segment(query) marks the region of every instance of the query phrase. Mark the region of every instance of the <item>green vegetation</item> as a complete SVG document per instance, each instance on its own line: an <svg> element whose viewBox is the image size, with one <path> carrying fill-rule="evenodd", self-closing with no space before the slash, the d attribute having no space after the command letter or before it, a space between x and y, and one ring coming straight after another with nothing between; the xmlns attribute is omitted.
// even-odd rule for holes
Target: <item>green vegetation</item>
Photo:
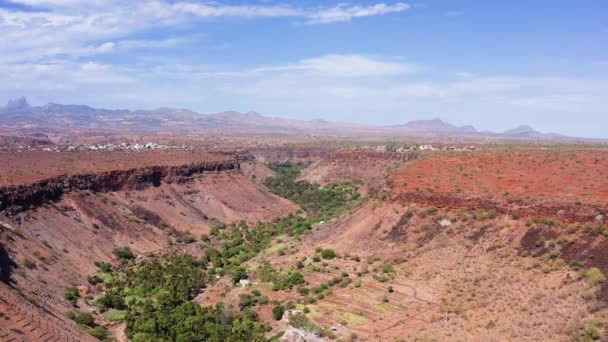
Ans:
<svg viewBox="0 0 608 342"><path fill-rule="evenodd" d="M281 236L299 237L311 230L315 224L334 217L360 197L355 186L350 184L334 184L322 187L305 182L295 182L304 164L271 164L278 177L266 179L266 184L275 194L291 199L307 211L294 213L270 222L261 222L250 226L244 221L228 226L220 222L214 222L209 235L201 236L203 255L198 259L190 255L176 255L152 258L115 271L107 261L95 263L102 273L88 277L89 284L104 283L105 292L94 300L93 304L102 312L107 321L126 321L127 326L126 333L131 341L262 341L269 327L258 319L254 306L267 304L270 300L257 290L240 294L238 308L226 307L219 301L215 306L201 307L192 301L207 282L215 282L218 276L231 276L234 286L251 275L245 263L269 247L274 239ZM299 263L296 269L291 268L275 271L269 263L263 261L257 271L258 280L272 283L273 291L297 288L309 304L317 300L308 294L309 290L301 286L305 283L303 275L296 270L304 267L304 262ZM315 296L323 296L330 293L329 287L342 282L346 284L351 281L347 274L342 277L336 277L322 286ZM119 261L124 262L134 259L135 255L129 247L118 247L112 252ZM275 319L280 320L286 310L294 305L275 303L272 312ZM105 336L105 330L82 322L93 336ZM334 259L337 255L332 249L318 251L323 259ZM283 253L290 247L280 244L277 253ZM194 242L194 237L189 235L181 242ZM76 300L71 289L69 298Z"/></svg>
<svg viewBox="0 0 608 342"><path fill-rule="evenodd" d="M280 305L275 305L272 310L273 316L277 321L281 320L285 311L285 307L284 307Z"/></svg>
<svg viewBox="0 0 608 342"><path fill-rule="evenodd" d="M118 247L113 250L113 254L122 262L130 260L134 258L135 256L134 254L128 246L124 246L126 247Z"/></svg>
<svg viewBox="0 0 608 342"><path fill-rule="evenodd" d="M148 341L264 341L263 333L267 330L267 325L259 321L255 312L246 307L239 311L224 306L221 302L211 307L202 307L191 301L205 285L207 260L199 260L190 255L175 255L163 258L155 258L145 261L140 264L112 274L113 279L107 286L105 294L94 302L102 310L108 310L105 315L108 320L126 320L127 324L126 332L130 340L135 342ZM91 327L90 334L101 332L92 330L97 327Z"/></svg>
<svg viewBox="0 0 608 342"><path fill-rule="evenodd" d="M80 297L78 289L75 287L68 287L70 288L66 288L64 292L64 298L69 301L74 305L76 304L76 300Z"/></svg>
<svg viewBox="0 0 608 342"><path fill-rule="evenodd" d="M347 311L344 311L337 313L337 316L345 321L347 325L352 326L359 326L364 324L368 322L369 320L367 317L361 314L356 313Z"/></svg>
<svg viewBox="0 0 608 342"><path fill-rule="evenodd" d="M110 310L105 313L104 316L105 319L111 322L118 321L122 321L126 319L126 311L116 310Z"/></svg>
<svg viewBox="0 0 608 342"><path fill-rule="evenodd" d="M265 181L265 185L274 193L278 195L289 199L298 204L318 221L327 220L339 215L350 203L360 198L360 196L355 185L350 183L333 183L323 187L304 181L295 181L307 164L301 163L296 163L286 162L282 163L268 164L269 168L276 172L276 176L269 178Z"/></svg>
<svg viewBox="0 0 608 342"><path fill-rule="evenodd" d="M607 279L606 277L599 268L594 267L587 269L583 274L586 281L592 285L595 285L599 283L605 282Z"/></svg>
<svg viewBox="0 0 608 342"><path fill-rule="evenodd" d="M321 252L321 254L322 258L328 260L332 259L336 257L336 253L333 250L329 249L323 249Z"/></svg>
<svg viewBox="0 0 608 342"><path fill-rule="evenodd" d="M94 337L98 339L104 341L107 337L107 330L104 326L98 325L95 323L93 315L91 313L85 312L77 314L71 311L65 313L66 317L75 321L81 328Z"/></svg>
<svg viewBox="0 0 608 342"><path fill-rule="evenodd" d="M92 326L90 327L94 326L94 319L91 313L80 313L74 318L75 322L81 325Z"/></svg>
<svg viewBox="0 0 608 342"><path fill-rule="evenodd" d="M106 262L102 262L98 261L99 262L95 262L95 264L102 272L107 273L111 272L112 271L112 267L110 263Z"/></svg>

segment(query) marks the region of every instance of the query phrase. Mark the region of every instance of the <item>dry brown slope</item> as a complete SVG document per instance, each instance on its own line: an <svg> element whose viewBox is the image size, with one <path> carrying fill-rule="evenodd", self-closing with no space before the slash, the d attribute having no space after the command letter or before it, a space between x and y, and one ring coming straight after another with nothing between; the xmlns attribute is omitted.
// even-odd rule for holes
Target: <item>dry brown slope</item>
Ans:
<svg viewBox="0 0 608 342"><path fill-rule="evenodd" d="M138 254L150 252L167 247L169 242L189 232L196 238L209 231L214 219L227 223L242 220L253 222L271 220L295 210L296 206L290 202L267 192L263 187L254 183L238 171L209 172L192 176L191 180L180 183L161 183L159 187L103 193L80 191L67 193L57 202L1 219L4 225L2 243L10 255L10 259L19 266L18 271L14 269L7 282L12 285L13 289L4 286L0 291L5 296L11 296L17 304L7 306L1 309L8 317L19 317L21 308L38 306L50 312L38 314L29 309L25 310L41 317L52 315L71 329L65 332L75 340L86 340L71 332L78 328L62 314L72 307L63 297L65 287L87 284L86 276L96 271L95 261L115 261L111 251L118 246L128 246ZM40 326L32 331L22 331L24 338L29 341L41 340L40 331L49 331L42 319ZM0 320L0 329L8 331L16 326L13 320ZM77 311L94 310L81 300Z"/></svg>

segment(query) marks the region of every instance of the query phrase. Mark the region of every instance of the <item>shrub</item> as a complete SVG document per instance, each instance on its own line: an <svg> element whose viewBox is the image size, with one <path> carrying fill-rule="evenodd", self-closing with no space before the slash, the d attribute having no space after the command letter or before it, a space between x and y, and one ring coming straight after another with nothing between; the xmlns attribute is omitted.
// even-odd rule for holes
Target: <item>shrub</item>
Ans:
<svg viewBox="0 0 608 342"><path fill-rule="evenodd" d="M582 268L583 267L583 263L581 261L577 260L572 260L569 264L570 267L574 270L578 270Z"/></svg>
<svg viewBox="0 0 608 342"><path fill-rule="evenodd" d="M103 326L99 325L101 326L97 326L89 330L88 331L90 335L100 340L105 340L107 336L107 329Z"/></svg>
<svg viewBox="0 0 608 342"><path fill-rule="evenodd" d="M606 277L599 268L594 267L587 269L584 273L584 277L586 281L590 283L591 285L595 285L599 283L605 282L607 279Z"/></svg>
<svg viewBox="0 0 608 342"><path fill-rule="evenodd" d="M394 271L394 267L390 264L386 263L388 264L384 264L382 268L383 273L393 273Z"/></svg>
<svg viewBox="0 0 608 342"><path fill-rule="evenodd" d="M77 288L75 287L68 287L70 288L66 288L64 292L64 298L69 301L75 301L78 297L79 299L79 292Z"/></svg>
<svg viewBox="0 0 608 342"><path fill-rule="evenodd" d="M321 255L323 259L330 260L336 257L336 253L333 250L329 249L324 249L321 251Z"/></svg>
<svg viewBox="0 0 608 342"><path fill-rule="evenodd" d="M232 274L233 285L234 284L238 284L240 280L249 278L248 277L248 275L246 269L242 267L237 267Z"/></svg>
<svg viewBox="0 0 608 342"><path fill-rule="evenodd" d="M134 254L128 246L123 246L125 247L118 247L113 250L113 254L121 261L125 261L133 259L135 256Z"/></svg>
<svg viewBox="0 0 608 342"><path fill-rule="evenodd" d="M96 285L103 282L103 281L99 276L95 275L91 276L89 275L87 278L88 283L92 285Z"/></svg>
<svg viewBox="0 0 608 342"><path fill-rule="evenodd" d="M302 311L304 311L302 312L306 314L310 313L310 309L306 306L305 306Z"/></svg>
<svg viewBox="0 0 608 342"><path fill-rule="evenodd" d="M91 313L79 313L76 317L75 319L76 323L87 326L92 327L95 325L94 320L94 319Z"/></svg>
<svg viewBox="0 0 608 342"><path fill-rule="evenodd" d="M382 274L377 274L372 277L379 282L383 283L388 282L389 278Z"/></svg>
<svg viewBox="0 0 608 342"><path fill-rule="evenodd" d="M394 291L393 287L392 286L388 286L387 290L388 290L389 293L393 293Z"/></svg>
<svg viewBox="0 0 608 342"><path fill-rule="evenodd" d="M106 273L110 273L112 270L112 266L110 263L101 261L97 261L99 262L95 262L95 264L102 272Z"/></svg>
<svg viewBox="0 0 608 342"><path fill-rule="evenodd" d="M74 320L76 318L76 314L72 311L70 310L66 312L65 311L65 316L69 319Z"/></svg>
<svg viewBox="0 0 608 342"><path fill-rule="evenodd" d="M273 316L277 321L281 320L285 311L285 309L284 307L280 305L277 305L273 307L272 312Z"/></svg>
<svg viewBox="0 0 608 342"><path fill-rule="evenodd" d="M108 310L106 309L113 308L119 310L127 309L123 298L119 295L107 292L102 296L96 300L96 305L103 311Z"/></svg>
<svg viewBox="0 0 608 342"><path fill-rule="evenodd" d="M239 296L240 301L239 302L239 307L242 311L245 308L250 307L255 305L256 301L255 297L253 295L245 293L239 294Z"/></svg>
<svg viewBox="0 0 608 342"><path fill-rule="evenodd" d="M261 292L259 290L255 289L251 291L251 294L257 297L260 297L261 296Z"/></svg>

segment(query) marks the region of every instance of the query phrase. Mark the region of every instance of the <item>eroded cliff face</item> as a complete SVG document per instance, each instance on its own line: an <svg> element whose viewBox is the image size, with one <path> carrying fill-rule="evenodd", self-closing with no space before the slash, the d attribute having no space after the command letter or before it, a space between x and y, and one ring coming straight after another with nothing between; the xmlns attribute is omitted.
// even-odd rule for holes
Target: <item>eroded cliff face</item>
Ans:
<svg viewBox="0 0 608 342"><path fill-rule="evenodd" d="M155 166L136 169L110 171L97 174L86 174L55 177L30 184L4 187L0 188L0 210L13 214L40 206L51 201L57 201L66 193L81 190L87 190L95 192L105 192L125 190L141 190L152 186L159 187L162 181L169 183L175 182L179 183L188 180L194 175L206 172L239 170L239 161L236 159L216 162L206 162L177 166Z"/></svg>
<svg viewBox="0 0 608 342"><path fill-rule="evenodd" d="M203 234L208 234L215 220L229 223L244 220L248 222L269 221L297 210L296 205L269 192L241 171L242 158L238 157L232 160L167 167L162 166L80 175L62 176L26 185L0 188L2 214L0 220L0 310L5 315L0 321L0 340L31 341L55 340L68 341L90 341L94 340L63 314L69 310L84 312L96 310L81 298L75 308L62 296L67 287L78 286L84 299L93 285L87 285L87 276L97 272L95 261L117 262L111 250L120 246L129 246L138 256L162 251L169 247L197 255L201 253L198 238Z"/></svg>

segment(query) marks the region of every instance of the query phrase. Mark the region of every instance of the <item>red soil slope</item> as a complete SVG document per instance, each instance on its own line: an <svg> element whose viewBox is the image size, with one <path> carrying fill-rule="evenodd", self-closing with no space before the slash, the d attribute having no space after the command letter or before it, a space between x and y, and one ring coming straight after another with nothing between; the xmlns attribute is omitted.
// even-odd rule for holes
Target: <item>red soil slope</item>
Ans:
<svg viewBox="0 0 608 342"><path fill-rule="evenodd" d="M418 190L442 193L457 193L465 195L517 197L521 198L571 202L580 201L589 203L597 201L603 204L608 201L608 153L589 151L556 151L523 150L519 151L509 151L442 153L432 154L426 158L415 161L392 175L391 180L393 190L402 191L411 191Z"/></svg>
<svg viewBox="0 0 608 342"><path fill-rule="evenodd" d="M189 232L196 240L204 233L209 233L214 218L227 223L242 220L251 222L268 221L296 210L296 205L270 193L237 170L195 174L172 183L163 182L158 186L141 186L113 192L72 191L64 194L59 200L12 215L0 217L0 255L1 259L0 310L5 316L0 321L0 341L39 341L50 337L58 341L89 341L89 336L81 333L77 326L63 315L67 310L90 311L95 309L81 300L76 310L62 297L65 287L87 284L86 277L96 271L95 261L116 261L111 251L118 246L128 246L139 255L162 249ZM177 244L179 250L189 246ZM82 287L83 296L89 290ZM196 241L191 247L198 248Z"/></svg>
<svg viewBox="0 0 608 342"><path fill-rule="evenodd" d="M193 163L226 161L234 157L222 154L209 153L201 150L179 150L167 149L165 150L153 150L137 152L128 152L114 151L110 152L94 151L70 152L40 152L36 151L16 153L8 153L0 154L0 186L27 184L37 181L62 175L87 174L105 172L115 170L125 170L159 165L166 166L175 166Z"/></svg>

